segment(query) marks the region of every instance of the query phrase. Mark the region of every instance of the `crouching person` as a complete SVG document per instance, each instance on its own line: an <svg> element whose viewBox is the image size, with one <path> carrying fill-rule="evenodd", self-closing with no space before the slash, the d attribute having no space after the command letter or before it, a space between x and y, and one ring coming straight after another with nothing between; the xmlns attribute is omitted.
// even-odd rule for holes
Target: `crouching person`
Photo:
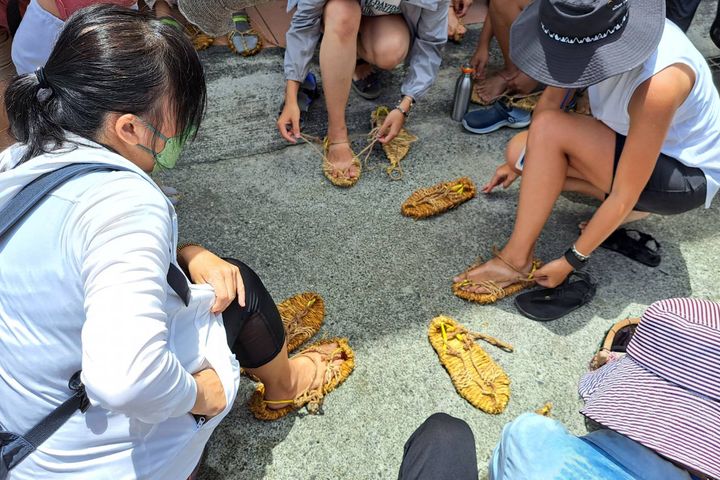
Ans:
<svg viewBox="0 0 720 480"><path fill-rule="evenodd" d="M344 339L329 340L289 360L282 321L273 300L255 273L239 261L225 261L197 245L177 248L177 221L173 207L146 173L158 167L171 168L202 120L206 95L204 72L191 43L177 29L125 8L102 5L82 10L69 18L44 68L15 78L7 89L6 100L11 131L19 143L0 154L0 479L106 478L186 479L195 471L208 438L233 405L240 379L240 365L263 382L253 398L256 417L275 418L331 391L352 368L352 355Z"/></svg>

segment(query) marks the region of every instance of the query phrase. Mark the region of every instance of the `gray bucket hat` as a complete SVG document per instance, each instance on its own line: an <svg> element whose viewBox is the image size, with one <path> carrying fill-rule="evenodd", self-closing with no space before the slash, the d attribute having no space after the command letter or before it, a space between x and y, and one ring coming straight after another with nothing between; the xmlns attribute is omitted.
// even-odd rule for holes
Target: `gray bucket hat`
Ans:
<svg viewBox="0 0 720 480"><path fill-rule="evenodd" d="M232 14L246 8L256 6L267 2L270 0L178 0L178 8L188 21L195 25L206 34L217 37L227 34L233 30Z"/></svg>
<svg viewBox="0 0 720 480"><path fill-rule="evenodd" d="M520 14L511 27L510 38L510 57L517 67L532 78L548 85L571 88L586 87L634 68L646 60L656 49L662 35L665 23L665 0L535 0Z"/></svg>

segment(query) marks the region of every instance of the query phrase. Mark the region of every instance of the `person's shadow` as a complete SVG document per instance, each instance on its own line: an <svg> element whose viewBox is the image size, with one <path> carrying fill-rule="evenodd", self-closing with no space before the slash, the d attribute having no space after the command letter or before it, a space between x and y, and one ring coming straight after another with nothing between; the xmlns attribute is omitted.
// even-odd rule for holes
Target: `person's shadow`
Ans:
<svg viewBox="0 0 720 480"><path fill-rule="evenodd" d="M197 480L222 480L230 478L248 478L252 475L262 479L266 473L264 469L262 476L258 474L260 464L265 468L273 463L273 449L285 439L292 428L297 414L293 413L277 421L267 422L256 420L247 408L247 403L254 389L254 384L246 378L241 378L240 388L234 407L227 416L219 425L208 442L201 464Z"/></svg>

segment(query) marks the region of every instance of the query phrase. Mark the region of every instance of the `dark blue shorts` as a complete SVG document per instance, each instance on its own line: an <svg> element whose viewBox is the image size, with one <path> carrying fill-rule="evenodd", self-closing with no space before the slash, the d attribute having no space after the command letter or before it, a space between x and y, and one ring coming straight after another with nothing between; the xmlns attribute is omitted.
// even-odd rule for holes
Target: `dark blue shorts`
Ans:
<svg viewBox="0 0 720 480"><path fill-rule="evenodd" d="M687 166L673 158L661 153L658 159L650 179L642 192L634 209L640 211L664 215L683 213L705 205L707 184L705 176L701 169ZM616 133L616 141L613 171L613 181L626 138L624 135Z"/></svg>

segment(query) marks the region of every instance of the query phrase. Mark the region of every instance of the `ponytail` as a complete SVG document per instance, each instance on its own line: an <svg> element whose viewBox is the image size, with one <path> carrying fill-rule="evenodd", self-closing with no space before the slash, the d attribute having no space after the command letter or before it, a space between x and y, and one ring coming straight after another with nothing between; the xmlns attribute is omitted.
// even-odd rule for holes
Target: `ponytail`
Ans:
<svg viewBox="0 0 720 480"><path fill-rule="evenodd" d="M45 65L32 73L15 77L6 90L5 101L11 134L27 148L21 162L57 149L68 141L68 132L97 142L107 117L111 113L131 113L147 119L150 123L161 124L168 106L174 115L176 131L184 131L188 125L200 125L206 104L206 89L203 68L192 45L182 32L139 12L112 5L100 4L80 10L68 19Z"/></svg>

